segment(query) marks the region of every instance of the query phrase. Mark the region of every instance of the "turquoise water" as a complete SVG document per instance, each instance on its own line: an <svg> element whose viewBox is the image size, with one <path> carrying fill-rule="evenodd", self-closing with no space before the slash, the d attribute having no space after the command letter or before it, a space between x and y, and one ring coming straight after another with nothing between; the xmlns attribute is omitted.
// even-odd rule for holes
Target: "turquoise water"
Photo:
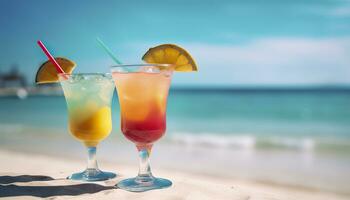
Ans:
<svg viewBox="0 0 350 200"><path fill-rule="evenodd" d="M350 90L204 90L176 90L172 89L168 101L167 126L167 134L165 141L183 144L214 146L224 146L230 148L283 148L299 150L312 150L343 152L350 151ZM46 97L42 96L37 96L21 100L14 98L0 98L0 127L4 130L11 131L11 127L25 126L37 129L50 128L66 130L67 125L67 117L66 104L63 96ZM119 133L119 107L117 97L114 93L113 104L113 132ZM42 133L49 137L51 133ZM66 135L65 130L61 133Z"/></svg>
<svg viewBox="0 0 350 200"><path fill-rule="evenodd" d="M292 185L304 186L349 194L350 188L350 153L350 90L190 90L173 90L170 93L168 104L167 123L167 134L155 145L152 158L156 166L161 166L167 169L182 169L200 173L211 174L215 176L235 177ZM11 98L0 98L0 148L11 150L39 153L45 153L55 156L75 156L80 159L84 160L84 149L82 144L72 138L67 132L67 118L66 103L63 96L47 97L35 96L22 100ZM114 92L112 108L113 128L112 134L99 146L99 159L114 162L125 162L136 166L137 161L135 148L120 132L118 100Z"/></svg>

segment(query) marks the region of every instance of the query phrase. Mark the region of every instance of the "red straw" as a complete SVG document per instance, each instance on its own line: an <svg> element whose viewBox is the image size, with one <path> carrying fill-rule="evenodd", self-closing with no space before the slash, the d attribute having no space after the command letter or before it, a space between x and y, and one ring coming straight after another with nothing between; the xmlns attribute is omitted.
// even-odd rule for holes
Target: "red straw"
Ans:
<svg viewBox="0 0 350 200"><path fill-rule="evenodd" d="M38 44L44 52L48 58L54 65L58 73L65 73L61 67L50 53L45 46L39 39L37 42Z"/></svg>

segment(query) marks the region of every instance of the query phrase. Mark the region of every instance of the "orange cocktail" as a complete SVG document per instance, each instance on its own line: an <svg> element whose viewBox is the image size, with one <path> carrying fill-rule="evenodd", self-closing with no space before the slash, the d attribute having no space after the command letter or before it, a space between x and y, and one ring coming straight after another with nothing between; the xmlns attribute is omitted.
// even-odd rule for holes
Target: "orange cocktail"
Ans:
<svg viewBox="0 0 350 200"><path fill-rule="evenodd" d="M151 144L161 138L165 131L166 127L166 105L169 87L171 78L169 72L159 73L135 72L137 73L122 73L114 72L112 75L116 83L118 92L121 111L121 128L124 135L139 146L147 144Z"/></svg>
<svg viewBox="0 0 350 200"><path fill-rule="evenodd" d="M166 129L166 107L169 87L173 70L172 66L167 65L147 64L142 64L138 65L123 65L117 66L112 69L112 76L115 82L118 94L121 113L121 129L126 138L134 142L138 150L140 158L140 165L138 177L122 180L116 187L127 190L139 192L148 190L168 187L172 184L170 180L159 178L155 178L151 172L148 159L154 142L161 138L164 134Z"/></svg>
<svg viewBox="0 0 350 200"><path fill-rule="evenodd" d="M124 135L136 145L139 155L140 160L138 176L120 181L117 185L118 188L130 191L139 192L156 189L165 188L172 185L172 181L161 178L157 178L152 175L149 160L151 149L154 143L164 135L166 128L166 107L169 88L173 71L181 71L185 72L192 71L197 71L197 67L194 61L190 55L185 49L173 44L164 44L150 48L141 59L148 64L121 65L117 59L119 65L112 67L112 76L115 82L118 94L121 113L121 129Z"/></svg>

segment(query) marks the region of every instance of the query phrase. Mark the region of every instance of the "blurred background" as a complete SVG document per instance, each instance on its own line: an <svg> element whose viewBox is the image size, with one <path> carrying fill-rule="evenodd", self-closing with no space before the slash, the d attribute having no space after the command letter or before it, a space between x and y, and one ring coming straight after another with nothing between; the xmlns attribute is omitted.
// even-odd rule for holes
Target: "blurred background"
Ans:
<svg viewBox="0 0 350 200"><path fill-rule="evenodd" d="M235 179L236 178L291 186L295 186L350 194L350 89L350 0L287 0L205 1L96 1L43 1L0 0L0 149L21 151L69 157L85 160L85 152L82 144L71 137L67 130L67 119L66 104L59 85L37 87L34 83L37 68L47 59L35 42L40 38L55 56L66 57L78 63L75 72L107 72L114 63L96 42L96 37L100 37L124 63L139 63L143 54L151 47L163 43L175 43L187 49L197 61L199 73L175 73L168 101L167 126L166 136L155 145L152 156L153 168L164 168L188 171ZM115 93L113 101L113 133L100 146L99 156L103 167L103 161L117 163L126 163L137 166L137 155L132 143L124 138L120 131L118 98Z"/></svg>

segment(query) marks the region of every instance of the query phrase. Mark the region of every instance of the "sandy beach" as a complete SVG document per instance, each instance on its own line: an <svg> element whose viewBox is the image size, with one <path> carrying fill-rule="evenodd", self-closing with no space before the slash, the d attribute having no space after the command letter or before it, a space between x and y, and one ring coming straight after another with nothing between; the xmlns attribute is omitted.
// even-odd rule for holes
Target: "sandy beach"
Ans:
<svg viewBox="0 0 350 200"><path fill-rule="evenodd" d="M85 166L84 162L75 160L36 154L23 153L5 150L0 150L0 157L1 162L0 169L0 198L27 199L43 198L56 199L154 199L175 200L179 199L194 200L219 199L222 200L228 199L233 200L279 200L286 199L331 200L341 200L350 199L349 196L303 188L293 187L235 179L225 179L202 174L195 174L184 171L172 171L165 169L157 169L156 175L169 178L173 181L173 186L167 189L150 191L141 193L134 193L121 190L114 187L117 182L127 177L131 177L135 175L136 170L135 166L124 165L120 163L101 162L101 168L105 170L114 171L118 170L118 177L109 181L99 182L79 182L66 180L65 177Z"/></svg>

